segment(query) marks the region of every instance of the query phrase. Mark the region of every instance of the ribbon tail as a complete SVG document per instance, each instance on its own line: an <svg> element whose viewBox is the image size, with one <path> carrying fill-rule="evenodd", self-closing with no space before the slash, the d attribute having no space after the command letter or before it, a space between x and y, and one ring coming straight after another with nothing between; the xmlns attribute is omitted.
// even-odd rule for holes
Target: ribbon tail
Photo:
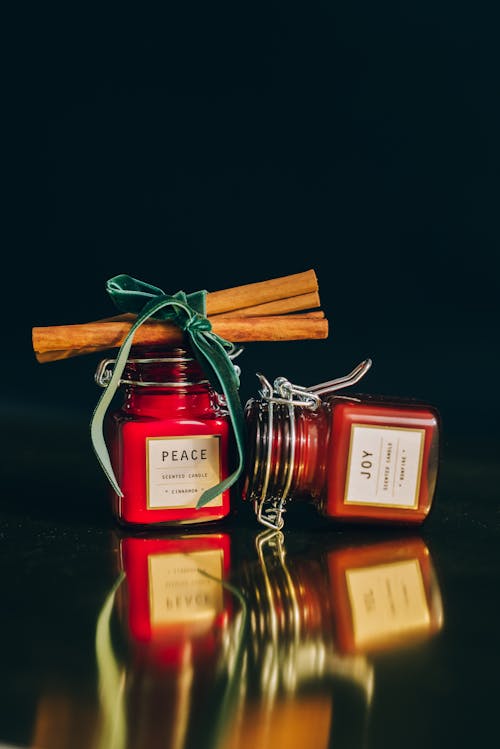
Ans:
<svg viewBox="0 0 500 749"><path fill-rule="evenodd" d="M90 427L91 439L97 458L104 472L117 495L123 498L123 493L120 488L111 463L104 435L104 421L107 410L119 386L121 377L125 368L132 345L135 332L147 319L166 306L172 306L186 310L186 304L180 299L173 297L161 297L152 300L147 304L130 329L118 352L112 376L98 402L93 414Z"/></svg>
<svg viewBox="0 0 500 749"><path fill-rule="evenodd" d="M133 335L138 326L137 322L131 329L121 347L115 363L113 374L110 381L103 392L97 404L93 414L90 427L91 439L97 458L104 472L117 495L123 498L123 493L120 488L113 469L109 455L104 435L104 422L107 410L115 394L120 383L121 376L126 365L133 341Z"/></svg>
<svg viewBox="0 0 500 749"><path fill-rule="evenodd" d="M111 622L115 598L118 590L125 578L125 574L121 572L106 599L97 620L95 635L95 652L99 681L99 700L103 717L103 724L97 745L98 749L124 749L127 743L127 724L125 704L125 685L123 674L114 652L111 634Z"/></svg>
<svg viewBox="0 0 500 749"><path fill-rule="evenodd" d="M245 425L244 414L238 390L236 377L233 365L224 349L214 337L209 343L203 335L193 331L189 331L194 352L199 353L209 366L212 371L216 373L224 394L234 432L238 455L238 463L234 472L216 485L204 491L198 500L196 507L201 508L234 484L241 474L244 464L244 457Z"/></svg>

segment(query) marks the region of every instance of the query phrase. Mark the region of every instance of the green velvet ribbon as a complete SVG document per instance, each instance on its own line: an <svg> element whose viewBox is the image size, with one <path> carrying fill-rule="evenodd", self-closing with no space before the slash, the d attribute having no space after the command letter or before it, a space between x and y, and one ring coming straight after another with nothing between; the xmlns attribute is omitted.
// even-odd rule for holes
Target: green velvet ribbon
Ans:
<svg viewBox="0 0 500 749"><path fill-rule="evenodd" d="M117 494L123 496L112 467L104 436L104 421L107 409L117 391L132 345L135 332L149 318L171 321L184 331L193 354L200 364L215 390L223 393L233 428L238 454L238 464L236 470L229 476L203 493L198 500L197 508L202 507L235 483L242 471L244 460L245 425L243 410L239 394L239 377L228 355L236 351L235 345L213 333L210 322L206 316L206 291L200 291L189 294L180 291L170 296L161 289L127 275L122 274L107 280L106 289L117 308L122 312L135 313L137 317L118 352L112 376L94 411L90 428L93 447L104 472Z"/></svg>

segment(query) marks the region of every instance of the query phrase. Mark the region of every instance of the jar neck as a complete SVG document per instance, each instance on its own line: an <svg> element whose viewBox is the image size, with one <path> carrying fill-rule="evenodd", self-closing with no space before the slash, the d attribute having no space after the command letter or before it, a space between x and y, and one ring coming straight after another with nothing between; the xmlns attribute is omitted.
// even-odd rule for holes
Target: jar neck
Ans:
<svg viewBox="0 0 500 749"><path fill-rule="evenodd" d="M325 485L327 473L327 449L330 432L330 409L326 402L315 409L266 402L258 399L250 399L245 408L248 442L248 453L244 489L245 497L258 503L262 497L271 497L275 501L306 497L319 498Z"/></svg>
<svg viewBox="0 0 500 749"><path fill-rule="evenodd" d="M151 349L133 348L125 368L122 379L123 384L134 386L138 388L166 388L177 389L186 388L196 385L208 385L208 381L199 362L195 359L190 350L186 348L158 349Z"/></svg>
<svg viewBox="0 0 500 749"><path fill-rule="evenodd" d="M121 382L125 390L123 410L133 412L140 412L146 415L153 415L160 411L169 411L190 410L198 412L212 410L217 404L217 396L197 360L193 357L187 348L175 348L167 350L136 349L132 351L124 371Z"/></svg>

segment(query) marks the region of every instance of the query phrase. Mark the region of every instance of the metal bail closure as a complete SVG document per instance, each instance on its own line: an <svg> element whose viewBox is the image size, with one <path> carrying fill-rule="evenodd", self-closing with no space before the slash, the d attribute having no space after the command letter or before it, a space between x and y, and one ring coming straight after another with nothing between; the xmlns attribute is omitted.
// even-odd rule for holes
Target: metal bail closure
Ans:
<svg viewBox="0 0 500 749"><path fill-rule="evenodd" d="M372 364L372 359L365 359L346 376L308 387L294 385L284 377L277 377L272 385L262 373L256 373L261 385L257 402L260 422L256 438L263 444L257 445L253 479L258 476L258 481L253 481L249 497L253 502L258 522L276 532L283 528L287 502L291 499L290 492L295 466L296 409L304 409L317 410L323 402L321 396L325 396L355 384L367 373ZM273 453L275 446L275 421L285 422L280 439L280 457L283 467L279 483L271 480Z"/></svg>

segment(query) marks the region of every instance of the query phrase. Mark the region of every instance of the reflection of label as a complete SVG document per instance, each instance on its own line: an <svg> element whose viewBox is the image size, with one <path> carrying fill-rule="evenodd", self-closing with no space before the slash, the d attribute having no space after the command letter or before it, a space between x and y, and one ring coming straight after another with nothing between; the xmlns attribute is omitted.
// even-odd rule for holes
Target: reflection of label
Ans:
<svg viewBox="0 0 500 749"><path fill-rule="evenodd" d="M211 621L222 609L222 552L218 550L208 550L186 554L178 553L153 555L149 557L149 591L151 626L200 621Z"/></svg>
<svg viewBox="0 0 500 749"><path fill-rule="evenodd" d="M421 429L384 427L353 425L352 428L345 499L345 503L413 508L417 506L425 431Z"/></svg>
<svg viewBox="0 0 500 749"><path fill-rule="evenodd" d="M346 579L352 614L355 646L365 646L375 640L392 638L416 630L427 629L430 624L430 616L419 562L416 559L356 569L346 570Z"/></svg>
<svg viewBox="0 0 500 749"><path fill-rule="evenodd" d="M195 507L202 493L220 482L220 437L216 435L202 436L146 438L148 508ZM222 505L222 495L219 495L205 506L216 507Z"/></svg>

